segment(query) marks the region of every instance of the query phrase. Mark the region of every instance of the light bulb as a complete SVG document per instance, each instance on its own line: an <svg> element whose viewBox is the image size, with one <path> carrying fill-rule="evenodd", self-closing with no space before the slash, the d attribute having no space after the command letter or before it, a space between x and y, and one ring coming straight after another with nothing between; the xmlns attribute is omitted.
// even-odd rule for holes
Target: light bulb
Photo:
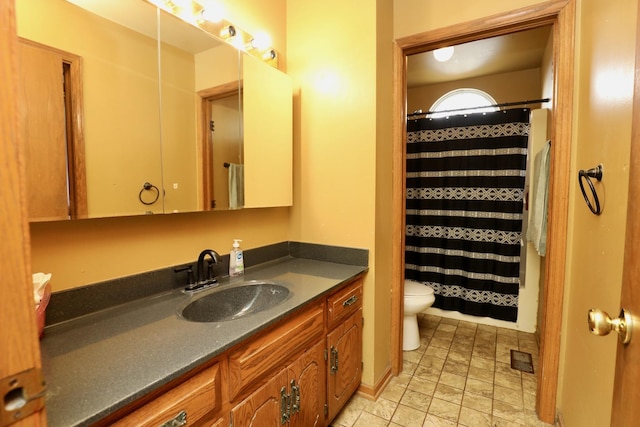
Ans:
<svg viewBox="0 0 640 427"><path fill-rule="evenodd" d="M268 48L271 44L271 39L270 37L267 33L261 32L254 36L250 43L252 48L254 48L260 50L264 50Z"/></svg>
<svg viewBox="0 0 640 427"><path fill-rule="evenodd" d="M224 9L223 5L217 2L209 2L204 5L204 9L202 10L201 15L203 19L209 22L216 23L220 22L224 17Z"/></svg>
<svg viewBox="0 0 640 427"><path fill-rule="evenodd" d="M452 46L448 46L450 47L446 47L434 50L433 53L435 59L440 62L445 62L452 58L454 51L454 47Z"/></svg>

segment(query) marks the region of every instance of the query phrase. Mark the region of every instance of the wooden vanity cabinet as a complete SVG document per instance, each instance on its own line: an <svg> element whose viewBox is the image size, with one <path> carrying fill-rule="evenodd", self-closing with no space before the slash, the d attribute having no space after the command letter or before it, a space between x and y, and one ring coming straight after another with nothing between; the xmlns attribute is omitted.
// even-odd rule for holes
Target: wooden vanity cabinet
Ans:
<svg viewBox="0 0 640 427"><path fill-rule="evenodd" d="M229 356L229 388L232 405L231 414L233 427L258 426L317 426L324 425L325 384L324 331L324 306L319 303L234 351ZM255 384L264 384L255 389Z"/></svg>
<svg viewBox="0 0 640 427"><path fill-rule="evenodd" d="M327 421L330 422L334 418L360 385L362 376L362 328L363 324L362 307L362 300L363 284L362 279L358 279L329 297L327 301L328 324L327 343L328 353L327 376L327 398L328 412Z"/></svg>
<svg viewBox="0 0 640 427"><path fill-rule="evenodd" d="M179 425L251 427L324 427L332 420L360 385L362 372L362 279L360 278L295 314L245 341L217 358L218 362L165 392L115 423L119 426L160 426Z"/></svg>
<svg viewBox="0 0 640 427"><path fill-rule="evenodd" d="M221 373L220 364L216 364L191 377L153 400L110 425L117 426L162 426L166 425L195 426L223 426L224 416L222 412L221 383Z"/></svg>

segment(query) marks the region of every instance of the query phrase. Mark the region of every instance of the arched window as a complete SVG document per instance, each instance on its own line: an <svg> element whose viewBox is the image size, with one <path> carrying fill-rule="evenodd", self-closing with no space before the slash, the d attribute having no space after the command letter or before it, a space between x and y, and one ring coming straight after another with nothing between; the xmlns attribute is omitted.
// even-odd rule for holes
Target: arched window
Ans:
<svg viewBox="0 0 640 427"><path fill-rule="evenodd" d="M472 113L497 111L500 109L494 106L496 103L495 99L485 92L481 90L470 88L462 88L453 90L440 97L432 106L429 111L438 112L429 116L433 118ZM453 111L449 110L456 110L462 108L465 110Z"/></svg>

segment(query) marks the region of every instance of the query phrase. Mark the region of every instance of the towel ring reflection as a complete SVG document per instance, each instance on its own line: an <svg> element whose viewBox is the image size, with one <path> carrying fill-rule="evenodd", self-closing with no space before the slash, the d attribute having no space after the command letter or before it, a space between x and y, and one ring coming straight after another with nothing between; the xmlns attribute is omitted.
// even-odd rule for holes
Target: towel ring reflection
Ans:
<svg viewBox="0 0 640 427"><path fill-rule="evenodd" d="M598 180L596 181L601 181L603 176L603 168L602 164L600 164L594 168L586 170L579 170L579 185L586 203L591 212L598 216L602 213L601 208L597 192L591 180L592 177ZM586 181L589 187L592 194L593 200L593 206L584 188L584 181Z"/></svg>
<svg viewBox="0 0 640 427"><path fill-rule="evenodd" d="M145 182L142 189L140 190L139 197L140 202L144 204L145 205L151 205L155 203L159 198L160 193L158 187L148 182ZM155 196L152 201L148 202L144 201L142 196L144 191L148 191L153 189L154 191L155 189Z"/></svg>

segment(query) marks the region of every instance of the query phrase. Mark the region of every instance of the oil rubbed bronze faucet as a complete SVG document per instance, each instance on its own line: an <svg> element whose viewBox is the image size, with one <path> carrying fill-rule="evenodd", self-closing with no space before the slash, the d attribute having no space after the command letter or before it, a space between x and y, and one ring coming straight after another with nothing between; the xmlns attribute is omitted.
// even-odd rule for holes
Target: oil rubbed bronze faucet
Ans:
<svg viewBox="0 0 640 427"><path fill-rule="evenodd" d="M214 268L218 263L220 255L212 249L205 249L198 255L196 277L194 281L191 267L188 268L188 283L183 290L186 292L193 292L205 289L217 284L217 280L214 274Z"/></svg>

